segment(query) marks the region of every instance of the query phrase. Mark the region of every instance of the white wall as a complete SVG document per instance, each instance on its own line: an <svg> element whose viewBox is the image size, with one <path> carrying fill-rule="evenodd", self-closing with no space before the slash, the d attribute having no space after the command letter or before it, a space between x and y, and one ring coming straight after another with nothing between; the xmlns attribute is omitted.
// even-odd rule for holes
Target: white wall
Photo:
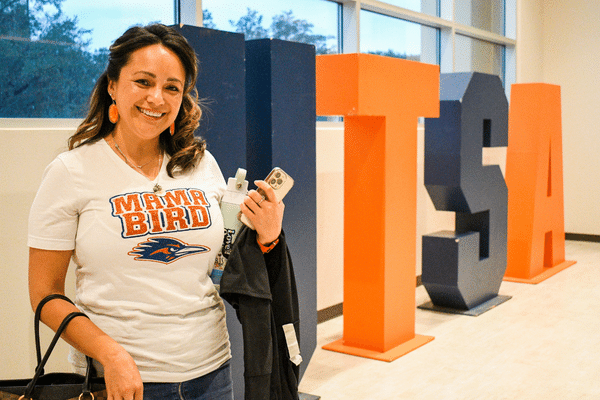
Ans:
<svg viewBox="0 0 600 400"><path fill-rule="evenodd" d="M27 223L30 206L33 200L45 168L55 156L66 149L66 140L73 133L76 120L36 120L0 119L0 142L2 146L0 152L0 218L2 229L0 229L0 267L1 272L0 287L0 369L0 379L17 378L30 378L33 374L36 363L33 330L33 312L30 307L27 280L28 251L27 244ZM49 362L47 371L56 370L68 371L69 366L66 361L67 346L61 340ZM42 347L50 343L51 331L43 325ZM73 276L68 282L68 294L72 298L74 282Z"/></svg>
<svg viewBox="0 0 600 400"><path fill-rule="evenodd" d="M542 9L543 0L517 0L517 38L516 55L517 59L516 66L516 79L517 83L524 83L543 82L542 65L543 67L543 32Z"/></svg>
<svg viewBox="0 0 600 400"><path fill-rule="evenodd" d="M600 69L600 2L581 0L555 0L543 2L543 82L561 85L562 104L565 217L565 228L567 232L600 235L600 156L600 80L598 76Z"/></svg>
<svg viewBox="0 0 600 400"><path fill-rule="evenodd" d="M344 137L343 123L317 123L316 144L317 196L317 309L320 310L339 303L343 302L343 232L344 166Z"/></svg>
<svg viewBox="0 0 600 400"><path fill-rule="evenodd" d="M561 86L562 113L565 216L565 231L571 233L600 235L600 205L600 158L596 155L600 149L600 100L598 94L600 90L600 80L597 75L600 62L600 25L597 18L600 13L600 2L580 0L519 0L517 18L517 83L544 82Z"/></svg>

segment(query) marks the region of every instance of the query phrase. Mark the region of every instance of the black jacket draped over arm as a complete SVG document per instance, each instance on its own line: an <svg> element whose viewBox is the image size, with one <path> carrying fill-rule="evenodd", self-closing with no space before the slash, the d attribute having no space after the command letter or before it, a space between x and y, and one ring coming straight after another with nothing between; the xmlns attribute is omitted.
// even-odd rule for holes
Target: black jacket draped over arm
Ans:
<svg viewBox="0 0 600 400"><path fill-rule="evenodd" d="M297 340L299 340L299 315L298 298L292 262L283 232L280 236L279 242L269 253L263 254L256 240L256 231L244 227L238 235L226 264L221 281L220 296L232 305L242 326L244 351L245 400L298 400L299 367L290 360L287 344L282 326L290 323L294 325Z"/></svg>

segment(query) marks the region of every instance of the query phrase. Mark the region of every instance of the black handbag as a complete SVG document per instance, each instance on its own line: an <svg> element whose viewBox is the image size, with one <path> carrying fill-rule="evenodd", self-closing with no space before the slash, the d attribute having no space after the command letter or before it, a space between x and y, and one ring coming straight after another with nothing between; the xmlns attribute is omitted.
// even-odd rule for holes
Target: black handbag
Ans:
<svg viewBox="0 0 600 400"><path fill-rule="evenodd" d="M83 312L73 312L66 316L57 330L42 359L39 330L40 316L43 305L49 301L58 298L71 302L67 297L57 294L53 294L43 299L39 304L36 310L34 324L36 345L37 365L33 379L0 380L0 400L107 400L104 379L97 377L91 357L87 357L87 367L86 376L74 373L44 373L44 367L61 335L71 320L80 316L87 317Z"/></svg>

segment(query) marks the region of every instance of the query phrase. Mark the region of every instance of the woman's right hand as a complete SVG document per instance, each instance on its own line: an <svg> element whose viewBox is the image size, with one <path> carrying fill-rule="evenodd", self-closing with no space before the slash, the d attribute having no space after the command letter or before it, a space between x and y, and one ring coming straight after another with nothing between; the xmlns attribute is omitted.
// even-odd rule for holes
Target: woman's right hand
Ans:
<svg viewBox="0 0 600 400"><path fill-rule="evenodd" d="M105 361L102 363L104 370L104 376L106 387L108 400L143 400L143 385L139 371L132 357L121 347L119 350L118 348L111 354L107 354Z"/></svg>

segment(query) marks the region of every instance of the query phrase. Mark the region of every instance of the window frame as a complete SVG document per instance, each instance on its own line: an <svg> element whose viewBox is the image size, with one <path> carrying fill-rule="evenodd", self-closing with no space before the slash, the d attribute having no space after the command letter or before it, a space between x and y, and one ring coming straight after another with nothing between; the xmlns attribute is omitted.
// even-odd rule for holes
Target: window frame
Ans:
<svg viewBox="0 0 600 400"><path fill-rule="evenodd" d="M505 50L504 57L503 80L507 97L510 98L510 89L512 84L516 82L516 0L504 0L505 20L505 33L502 35L459 23L454 21L454 6L455 0L440 0L440 16L438 17L393 5L377 0L321 0L339 4L338 28L340 32L338 37L339 43L338 47L342 53L360 53L360 10L365 10L439 29L440 34L439 47L439 64L441 73L448 73L455 72L455 43L457 34L503 46ZM203 26L202 0L173 0L175 7L175 20L179 24Z"/></svg>
<svg viewBox="0 0 600 400"><path fill-rule="evenodd" d="M456 22L454 14L455 0L439 0L440 17L418 12L376 0L322 0L340 4L340 10L341 21L338 21L340 32L340 48L342 53L360 53L360 10L365 10L439 29L440 33L439 45L440 73L451 73L456 71L455 50L455 43L457 34L503 46L504 50L504 65L502 78L507 96L509 99L511 85L516 82L516 0L504 0L504 28L504 35L499 34ZM189 17L195 16L195 20L184 22L202 26L202 0L175 0L180 2L182 14L185 6Z"/></svg>
<svg viewBox="0 0 600 400"><path fill-rule="evenodd" d="M505 12L504 21L505 33L502 35L456 22L454 16L455 0L440 0L440 16L438 17L393 5L377 0L339 0L334 2L340 3L342 10L342 44L341 48L343 53L360 53L360 9L365 10L439 29L440 33L440 48L439 52L441 73L451 73L456 71L455 52L455 43L457 34L503 46L505 50L504 57L503 80L507 97L510 98L510 87L516 80L516 0L505 0L504 8Z"/></svg>

